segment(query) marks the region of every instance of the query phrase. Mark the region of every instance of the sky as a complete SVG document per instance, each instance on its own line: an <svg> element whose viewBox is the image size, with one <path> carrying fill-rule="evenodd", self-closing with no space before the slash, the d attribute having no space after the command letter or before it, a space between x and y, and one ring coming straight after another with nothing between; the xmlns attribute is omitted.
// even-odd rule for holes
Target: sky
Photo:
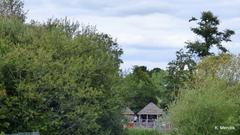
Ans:
<svg viewBox="0 0 240 135"><path fill-rule="evenodd" d="M189 29L197 25L193 22L187 22L192 16L200 17L202 11L212 11L220 20L220 30L229 29L234 30L236 34L232 37L232 43L223 44L233 53L236 54L240 54L240 0L24 0L25 8L28 12L27 16L29 21L32 20L45 21L49 18L63 18L67 17L73 21L77 21L81 24L97 26L98 31L109 34L115 39L117 39L119 46L123 49L124 53L121 57L124 63L120 66L124 70L131 70L134 65L142 65L146 66L150 69L157 67L166 69L168 62L169 62L175 59L175 52L185 46L185 41L192 41L198 38Z"/></svg>

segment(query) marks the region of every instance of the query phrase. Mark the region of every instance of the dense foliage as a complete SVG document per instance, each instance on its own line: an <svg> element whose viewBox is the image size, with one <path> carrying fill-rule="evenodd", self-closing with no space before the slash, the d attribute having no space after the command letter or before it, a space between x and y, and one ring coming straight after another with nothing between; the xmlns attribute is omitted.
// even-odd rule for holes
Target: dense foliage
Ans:
<svg viewBox="0 0 240 135"><path fill-rule="evenodd" d="M206 58L203 62L199 64L197 75L194 83L189 85L187 88L181 90L181 92L175 103L173 103L169 110L171 115L170 117L174 125L178 130L179 135L193 135L191 134L200 135L226 135L224 134L233 135L238 135L240 131L239 123L240 99L239 90L240 86L239 82L234 84L230 83L224 79L218 77L218 73L221 69L220 67L226 64L229 60L229 56L225 55L224 56L212 57ZM214 68L209 68L202 65L207 65Z"/></svg>
<svg viewBox="0 0 240 135"><path fill-rule="evenodd" d="M139 111L146 105L151 102L152 102L158 105L162 106L162 108L166 107L166 100L165 95L166 91L165 86L166 82L165 81L166 73L164 70L157 68L153 69L149 71L145 66L136 66L133 68L133 72L128 74L123 78L121 86L121 90L123 91L123 95L126 106L129 106L133 111L137 113Z"/></svg>
<svg viewBox="0 0 240 135"><path fill-rule="evenodd" d="M166 78L167 82L166 88L172 93L169 98L168 103L175 100L175 97L177 97L179 91L178 90L182 87L183 87L186 82L192 79L196 64L196 63L192 57L192 54L189 52L184 52L184 50L182 49L176 52L176 60L174 60L168 63L167 73L168 71L168 73Z"/></svg>
<svg viewBox="0 0 240 135"><path fill-rule="evenodd" d="M97 32L94 28L88 27L78 31L76 30L75 35L69 35L65 26L70 26L66 28L71 28L71 23L66 23L60 20L56 21L51 20L45 24L36 23L28 24L24 24L17 19L1 18L0 23L0 50L1 54L0 61L0 115L1 122L0 131L7 133L34 131L39 131L43 134L86 134L122 134L122 130L119 115L121 107L121 103L119 99L119 93L115 87L119 79L119 65L121 61L119 58L122 52L116 43L108 35Z"/></svg>

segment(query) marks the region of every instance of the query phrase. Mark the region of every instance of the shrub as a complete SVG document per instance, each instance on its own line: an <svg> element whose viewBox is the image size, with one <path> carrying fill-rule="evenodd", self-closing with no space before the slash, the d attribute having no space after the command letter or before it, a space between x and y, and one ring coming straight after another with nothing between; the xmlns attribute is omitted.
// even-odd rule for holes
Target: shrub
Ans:
<svg viewBox="0 0 240 135"><path fill-rule="evenodd" d="M239 88L240 88L239 84L234 85L230 85L225 81L217 79L206 79L205 81L199 82L198 87L194 87L182 89L180 94L176 102L171 105L169 110L170 114L170 118L172 122L174 127L178 128L178 134L181 135L239 135L239 112L240 108L239 105L240 101L239 94ZM230 130L221 130L219 126L230 127L230 128L234 127L236 129Z"/></svg>

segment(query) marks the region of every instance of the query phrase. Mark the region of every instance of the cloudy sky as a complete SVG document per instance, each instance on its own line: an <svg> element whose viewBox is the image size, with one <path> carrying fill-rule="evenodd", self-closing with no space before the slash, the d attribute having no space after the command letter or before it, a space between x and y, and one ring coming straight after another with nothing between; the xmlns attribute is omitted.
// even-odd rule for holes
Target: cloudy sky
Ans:
<svg viewBox="0 0 240 135"><path fill-rule="evenodd" d="M124 62L121 67L126 70L130 69L134 65L145 65L150 69L155 67L166 68L168 62L174 59L176 51L185 46L184 42L193 40L197 38L190 30L190 28L195 26L194 22L190 23L188 21L191 16L199 17L201 12L204 11L209 10L219 17L221 24L220 28L223 29L227 28L235 31L236 33L232 39L234 41L225 45L232 53L236 54L240 53L240 0L24 0L25 4L25 9L28 10L28 21L32 19L40 21L44 21L50 18L62 18L67 17L72 20L85 24L96 25L99 31L110 34L112 37L116 38L120 46L124 51L122 58Z"/></svg>

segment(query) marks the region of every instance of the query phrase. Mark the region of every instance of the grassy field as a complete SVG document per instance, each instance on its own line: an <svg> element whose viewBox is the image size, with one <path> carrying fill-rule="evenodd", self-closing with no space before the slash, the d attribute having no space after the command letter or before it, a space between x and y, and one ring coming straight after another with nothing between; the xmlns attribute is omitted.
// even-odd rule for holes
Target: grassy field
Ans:
<svg viewBox="0 0 240 135"><path fill-rule="evenodd" d="M128 135L171 135L169 134L161 133L158 131L154 129L150 129L136 128L130 128L132 129L128 129Z"/></svg>

